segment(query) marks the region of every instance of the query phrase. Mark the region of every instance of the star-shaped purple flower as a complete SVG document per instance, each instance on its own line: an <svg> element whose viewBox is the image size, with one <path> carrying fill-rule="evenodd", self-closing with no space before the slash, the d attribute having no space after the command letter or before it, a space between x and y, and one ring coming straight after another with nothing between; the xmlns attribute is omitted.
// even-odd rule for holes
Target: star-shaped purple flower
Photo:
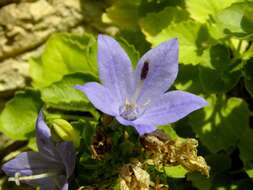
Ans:
<svg viewBox="0 0 253 190"><path fill-rule="evenodd" d="M76 88L84 92L95 107L105 113L115 117L121 124L133 126L137 130L140 135L152 132L156 129L156 126L172 123L184 117L193 111L201 108L208 103L202 98L193 94L177 90L166 92L175 80L178 72L178 43L176 38L163 43L145 53L139 61L135 71L132 70L130 59L117 41L110 37L105 35L99 35L98 40L98 55L99 73L102 84L94 82L87 83L83 86L78 85Z"/></svg>
<svg viewBox="0 0 253 190"><path fill-rule="evenodd" d="M42 190L68 190L68 179L72 174L74 170L75 164L75 152L74 147L71 142L63 142L56 144L52 142L50 130L44 121L42 112L41 111L37 119L36 128L36 133L37 145L40 152L26 152L22 153L15 158L6 163L2 166L2 170L9 176L11 176L8 181L14 181L18 186L22 182L34 186L40 186Z"/></svg>

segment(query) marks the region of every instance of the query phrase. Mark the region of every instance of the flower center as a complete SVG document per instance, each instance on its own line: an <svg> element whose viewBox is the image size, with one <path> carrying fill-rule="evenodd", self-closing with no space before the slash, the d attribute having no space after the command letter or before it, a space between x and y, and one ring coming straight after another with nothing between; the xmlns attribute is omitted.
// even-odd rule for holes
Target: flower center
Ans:
<svg viewBox="0 0 253 190"><path fill-rule="evenodd" d="M137 119L140 114L141 114L140 110L136 104L126 102L126 103L119 108L120 116L127 120L133 121L133 120Z"/></svg>
<svg viewBox="0 0 253 190"><path fill-rule="evenodd" d="M44 178L51 177L57 175L57 173L52 172L34 175L26 176L22 176L21 173L17 172L18 173L15 173L14 177L10 177L9 176L8 181L12 181L16 183L17 186L19 186L21 181L30 181Z"/></svg>
<svg viewBox="0 0 253 190"><path fill-rule="evenodd" d="M137 99L140 94L141 90L143 86L144 80L146 79L149 72L149 62L147 61L145 61L141 70L140 77L140 81L139 79L135 90L133 95L130 100L132 100L129 102L126 98L125 104L121 106L120 106L119 110L120 116L127 120L132 121L136 119L144 112L144 108L149 104L149 101L148 101L143 105L137 105L136 103L132 103L132 102L136 102Z"/></svg>

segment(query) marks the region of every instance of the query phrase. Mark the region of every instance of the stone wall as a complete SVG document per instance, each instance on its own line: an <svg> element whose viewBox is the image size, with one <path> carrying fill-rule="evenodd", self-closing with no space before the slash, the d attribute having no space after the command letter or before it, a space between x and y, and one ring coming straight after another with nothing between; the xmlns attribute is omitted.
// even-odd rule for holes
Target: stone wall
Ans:
<svg viewBox="0 0 253 190"><path fill-rule="evenodd" d="M0 111L7 100L11 98L16 90L24 88L30 81L29 76L28 78L29 66L28 61L30 57L39 55L43 49L43 45L52 33L57 32L82 32L87 31L95 34L104 31L110 31L110 26L106 25L101 22L101 16L105 9L111 5L112 0L0 0Z"/></svg>
<svg viewBox="0 0 253 190"><path fill-rule="evenodd" d="M29 80L28 75L29 66L26 61L32 56L39 54L42 48L43 44L53 32L66 31L70 31L75 30L82 25L83 19L82 7L79 0L25 0L21 1L9 0L2 0L0 6L0 108L3 103L5 98L8 98L17 89L23 88Z"/></svg>

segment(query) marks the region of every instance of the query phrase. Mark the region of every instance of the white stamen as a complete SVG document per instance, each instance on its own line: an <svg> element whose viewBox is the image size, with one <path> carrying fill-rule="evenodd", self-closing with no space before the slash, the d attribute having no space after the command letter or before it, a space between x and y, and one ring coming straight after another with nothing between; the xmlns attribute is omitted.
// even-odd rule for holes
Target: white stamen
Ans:
<svg viewBox="0 0 253 190"><path fill-rule="evenodd" d="M131 121L136 119L145 111L145 107L147 107L150 103L152 101L148 100L143 104L139 105L137 105L137 100L140 94L143 87L144 82L143 80L139 80L133 95L132 97L128 98L125 99L125 103L121 106L120 105L119 111L121 116L126 119Z"/></svg>
<svg viewBox="0 0 253 190"><path fill-rule="evenodd" d="M18 172L16 173L15 173L14 177L10 177L9 176L8 181L12 181L16 183L17 187L18 186L20 185L20 181L26 181L30 180L28 181L39 179L50 177L56 175L56 173L46 173L34 175L28 176L20 176L22 175Z"/></svg>

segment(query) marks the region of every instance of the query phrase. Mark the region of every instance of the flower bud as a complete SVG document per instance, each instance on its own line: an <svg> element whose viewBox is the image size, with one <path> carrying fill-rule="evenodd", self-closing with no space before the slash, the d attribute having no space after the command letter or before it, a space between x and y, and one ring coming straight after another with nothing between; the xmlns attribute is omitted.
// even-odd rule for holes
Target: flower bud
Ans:
<svg viewBox="0 0 253 190"><path fill-rule="evenodd" d="M53 129L55 132L62 140L67 141L72 141L75 147L78 147L80 144L80 137L78 131L75 130L71 124L67 121L63 119L54 119L52 122Z"/></svg>

